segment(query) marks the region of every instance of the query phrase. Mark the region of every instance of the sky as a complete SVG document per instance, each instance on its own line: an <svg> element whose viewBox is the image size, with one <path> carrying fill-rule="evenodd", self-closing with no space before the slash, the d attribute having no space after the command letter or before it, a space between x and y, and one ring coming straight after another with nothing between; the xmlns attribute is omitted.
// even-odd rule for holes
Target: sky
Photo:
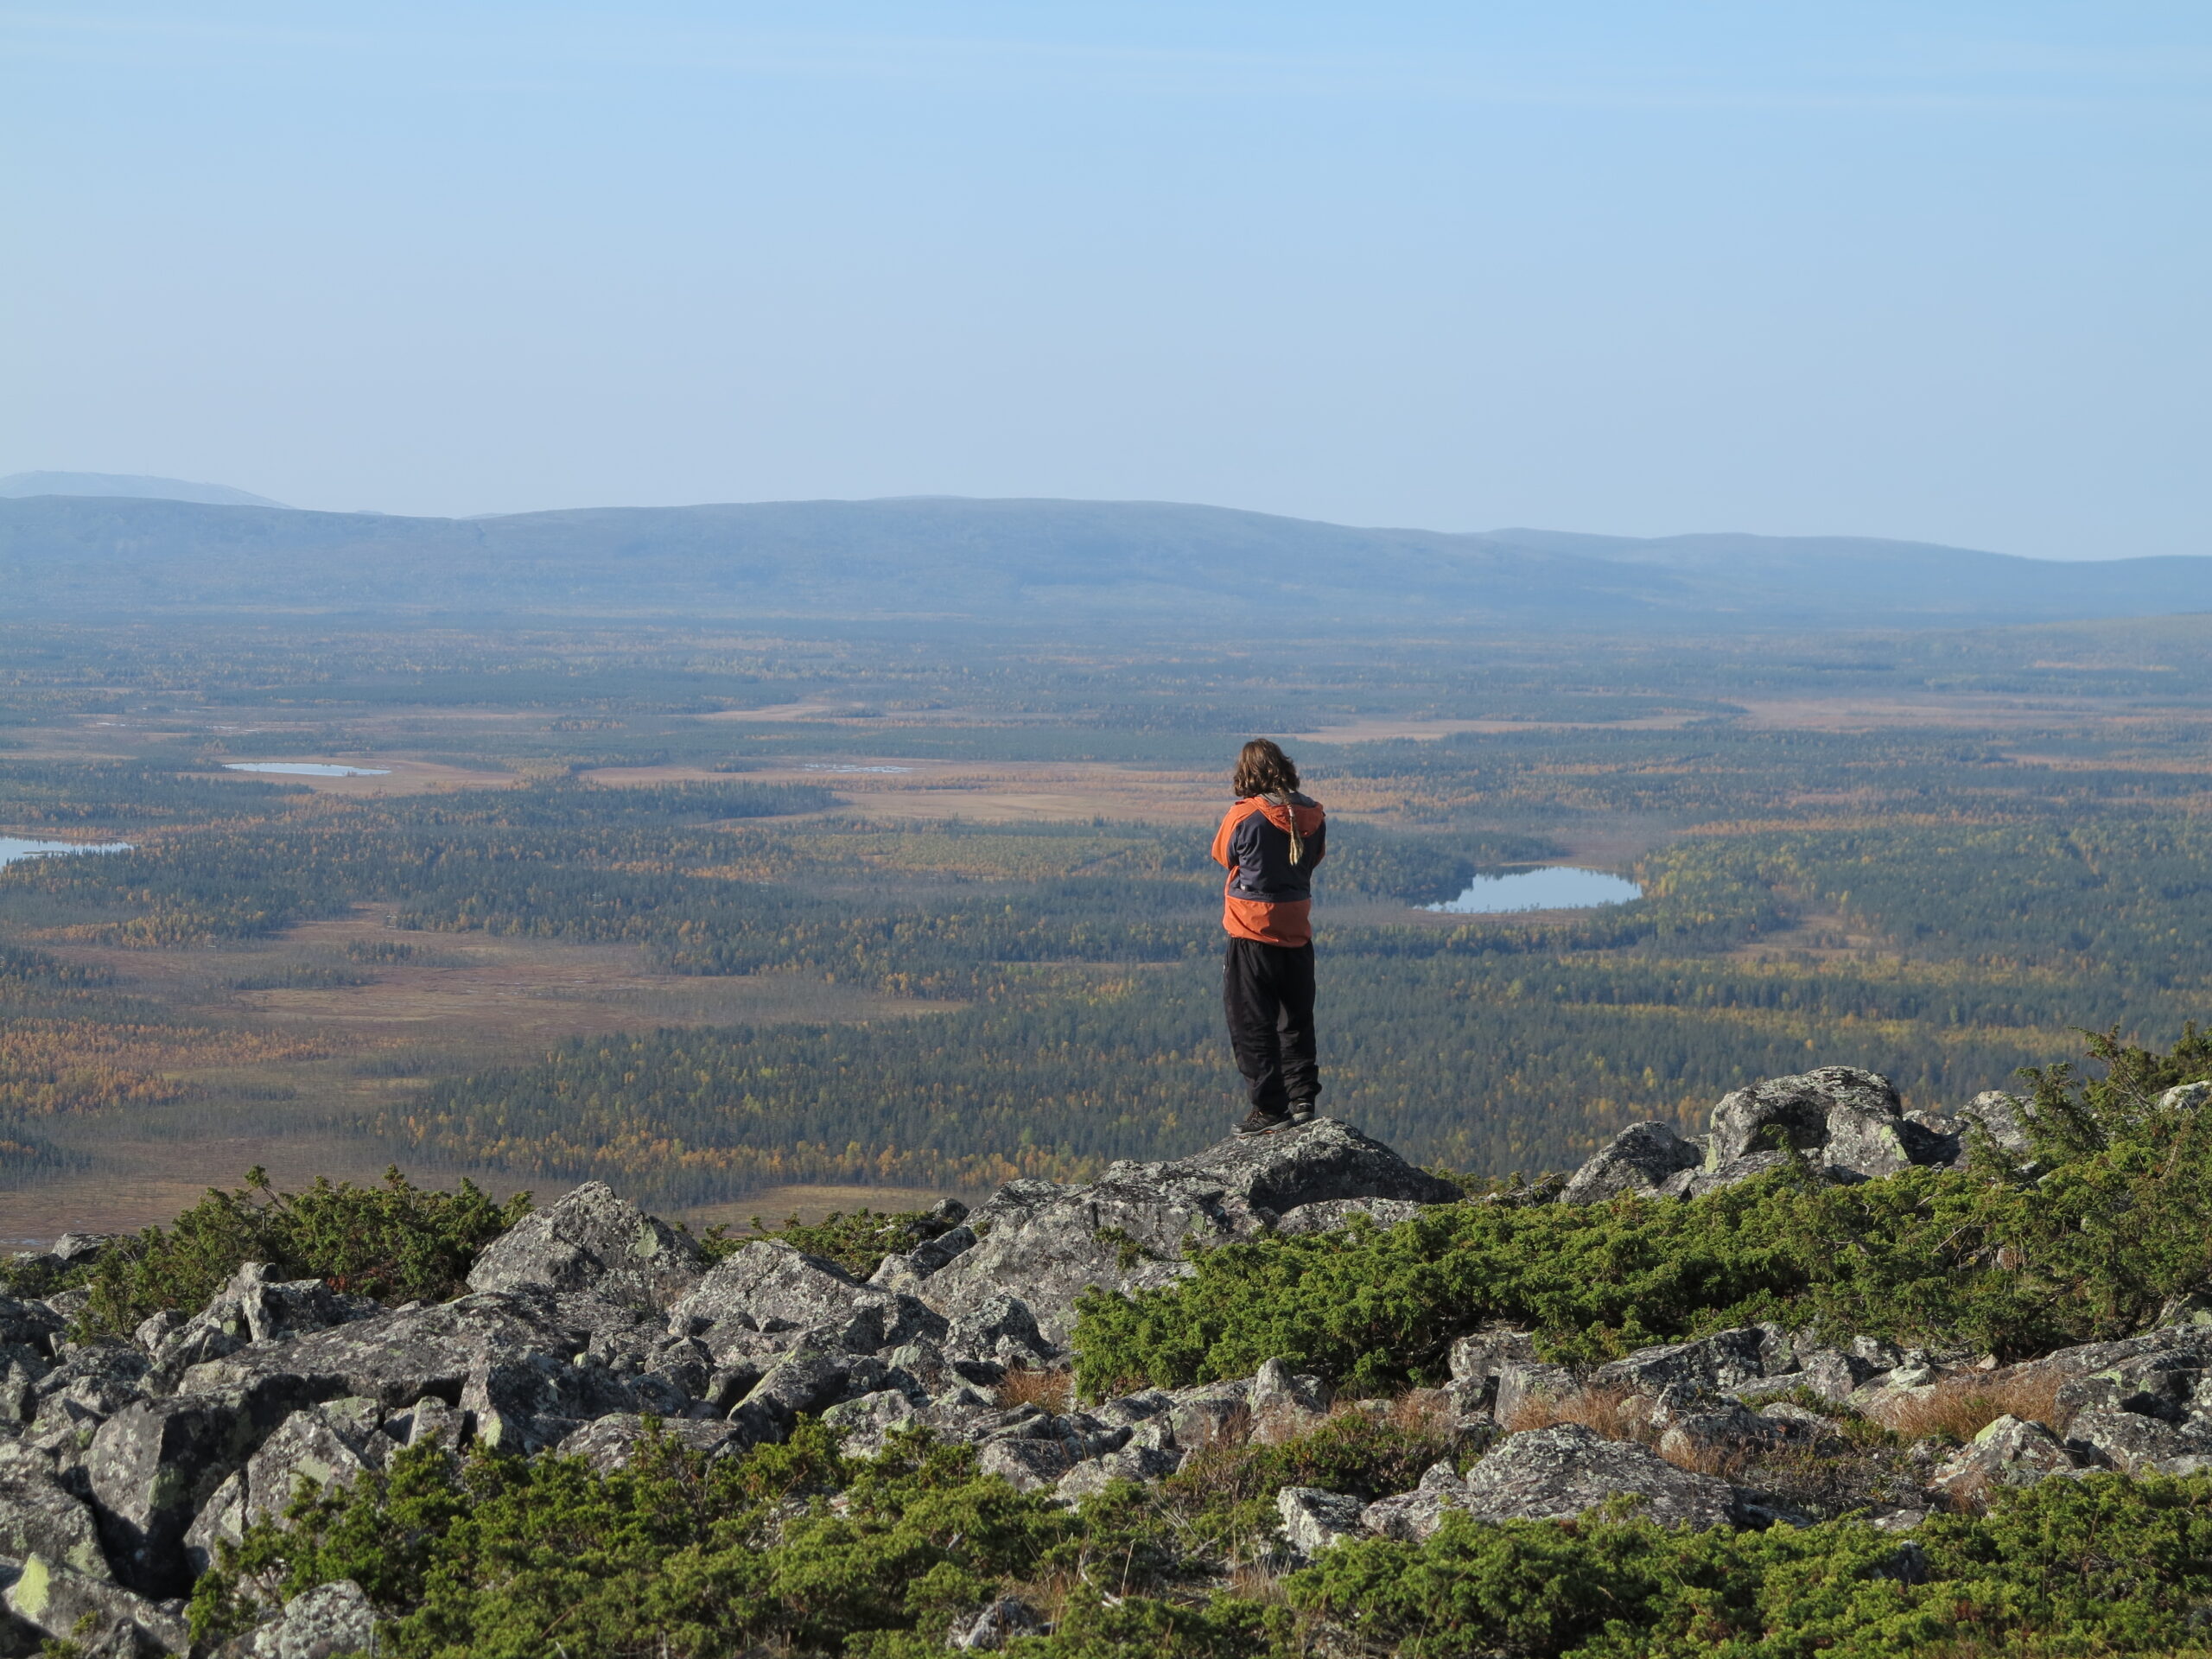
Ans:
<svg viewBox="0 0 2212 1659"><path fill-rule="evenodd" d="M2061 558L2212 553L2212 8L2201 0L1880 3L0 3L0 468L147 473L226 483L302 506L458 515L602 505L940 494L1192 500L1361 524L1885 536Z"/></svg>

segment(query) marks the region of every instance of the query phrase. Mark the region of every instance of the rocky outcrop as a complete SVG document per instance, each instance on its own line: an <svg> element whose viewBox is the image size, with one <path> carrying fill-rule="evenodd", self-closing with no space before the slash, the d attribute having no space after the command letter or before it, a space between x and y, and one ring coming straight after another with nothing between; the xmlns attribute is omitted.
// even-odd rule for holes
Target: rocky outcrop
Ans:
<svg viewBox="0 0 2212 1659"><path fill-rule="evenodd" d="M1656 1120L1630 1125L1580 1168L1567 1182L1560 1201L1573 1205L1597 1204L1624 1192L1645 1194L1656 1192L1675 1174L1702 1166L1704 1149L1679 1135L1670 1125Z"/></svg>
<svg viewBox="0 0 2212 1659"><path fill-rule="evenodd" d="M316 1586L288 1601L275 1618L220 1649L217 1659L352 1659L378 1652L375 1611L359 1586L348 1579Z"/></svg>
<svg viewBox="0 0 2212 1659"><path fill-rule="evenodd" d="M705 1267L697 1247L689 1236L641 1211L595 1180L575 1188L547 1209L527 1215L480 1255L467 1279L471 1289L480 1291L588 1292L610 1301L658 1310L666 1307L698 1281Z"/></svg>
<svg viewBox="0 0 2212 1659"><path fill-rule="evenodd" d="M1309 1205L1346 1200L1387 1200L1415 1205L1451 1201L1459 1194L1449 1183L1408 1164L1391 1149L1335 1120L1323 1118L1300 1128L1223 1143L1186 1160L1160 1164L1116 1162L1098 1182L1082 1187L1027 1180L1012 1183L969 1219L982 1241L924 1281L918 1294L941 1313L955 1318L994 1296L1013 1293L1028 1304L1046 1339L1065 1344L1081 1292L1092 1287L1126 1292L1173 1284L1188 1272L1185 1247L1254 1236Z"/></svg>
<svg viewBox="0 0 2212 1659"><path fill-rule="evenodd" d="M1676 1468L1639 1444L1604 1440L1585 1426L1569 1423L1510 1436L1477 1464L1463 1483L1461 1505L1478 1520L1568 1519L1621 1497L1633 1500L1636 1514L1666 1525L1700 1529L1728 1523L1735 1512L1735 1492L1726 1481Z"/></svg>

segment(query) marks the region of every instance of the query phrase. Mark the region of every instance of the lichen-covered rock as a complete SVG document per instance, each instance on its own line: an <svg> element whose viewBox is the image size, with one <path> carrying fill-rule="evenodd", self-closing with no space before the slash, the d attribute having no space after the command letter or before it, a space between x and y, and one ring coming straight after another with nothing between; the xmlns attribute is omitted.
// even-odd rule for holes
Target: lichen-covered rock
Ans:
<svg viewBox="0 0 2212 1659"><path fill-rule="evenodd" d="M1479 1520L1568 1519L1623 1495L1639 1500L1637 1514L1663 1524L1701 1529L1729 1522L1736 1503L1733 1490L1722 1479L1680 1470L1633 1442L1605 1440L1586 1427L1571 1423L1509 1436L1473 1466L1465 1480L1465 1507Z"/></svg>
<svg viewBox="0 0 2212 1659"><path fill-rule="evenodd" d="M1363 1504L1354 1496L1315 1488L1294 1486L1280 1489L1276 1498L1283 1539L1295 1555L1309 1560L1345 1539L1357 1536L1361 1529Z"/></svg>
<svg viewBox="0 0 2212 1659"><path fill-rule="evenodd" d="M733 1345L742 1349L747 1333L801 1331L817 1332L847 1351L866 1354L919 1339L943 1340L946 1321L915 1297L865 1286L828 1259L805 1254L776 1241L755 1241L715 1267L669 1309L671 1331L698 1336L719 1357Z"/></svg>
<svg viewBox="0 0 2212 1659"><path fill-rule="evenodd" d="M952 1650L997 1651L1018 1637L1041 1635L1046 1627L1038 1615L1024 1603L1013 1598L1001 1598L983 1609L973 1619L957 1621L946 1638L946 1646Z"/></svg>
<svg viewBox="0 0 2212 1659"><path fill-rule="evenodd" d="M1265 1361L1252 1382L1248 1399L1254 1439L1262 1443L1274 1443L1293 1439L1325 1421L1332 1394L1319 1375L1294 1374L1280 1358Z"/></svg>
<svg viewBox="0 0 2212 1659"><path fill-rule="evenodd" d="M442 1305L397 1311L277 1344L258 1344L194 1367L184 1375L182 1387L192 1393L249 1388L272 1379L293 1379L305 1403L350 1395L374 1398L388 1409L404 1408L428 1394L456 1403L467 1381L490 1362L543 1353L566 1360L582 1351L645 1356L664 1336L656 1319L594 1297L520 1291L476 1293Z"/></svg>
<svg viewBox="0 0 2212 1659"><path fill-rule="evenodd" d="M1675 1173L1700 1168L1704 1160L1702 1149L1677 1134L1672 1126L1658 1120L1629 1125L1575 1172L1560 1195L1560 1202L1575 1205L1597 1204L1624 1192L1653 1194Z"/></svg>
<svg viewBox="0 0 2212 1659"><path fill-rule="evenodd" d="M130 1645L155 1653L185 1654L190 1643L183 1618L108 1579L79 1573L35 1552L23 1560L21 1571L3 1593L6 1607L19 1619L57 1640L74 1639L88 1646L119 1633L125 1645L115 1650L128 1651Z"/></svg>
<svg viewBox="0 0 2212 1659"><path fill-rule="evenodd" d="M1712 1467L1746 1460L1795 1443L1809 1441L1819 1437L1819 1429L1800 1416L1756 1412L1731 1400L1704 1409L1694 1409L1673 1414L1662 1433L1656 1448L1662 1457L1675 1465Z"/></svg>
<svg viewBox="0 0 2212 1659"><path fill-rule="evenodd" d="M219 1649L217 1659L347 1659L378 1652L374 1608L358 1584L348 1579L315 1586L286 1604L279 1615Z"/></svg>
<svg viewBox="0 0 2212 1659"><path fill-rule="evenodd" d="M32 1393L39 1403L55 1398L66 1400L95 1418L105 1419L133 1402L150 1396L149 1357L137 1344L121 1338L99 1337L73 1346L67 1354L37 1382Z"/></svg>
<svg viewBox="0 0 2212 1659"><path fill-rule="evenodd" d="M467 1279L471 1289L481 1291L529 1289L590 1293L610 1301L662 1310L692 1287L705 1270L698 1248L690 1238L614 1194L604 1183L592 1180L573 1190L553 1205L526 1216L480 1254Z"/></svg>
<svg viewBox="0 0 2212 1659"><path fill-rule="evenodd" d="M1986 1133L2004 1150L2019 1158L2030 1155L2032 1149L2024 1116L2024 1103L2019 1096L2000 1090L1989 1090L1978 1094L1955 1114L1961 1123Z"/></svg>
<svg viewBox="0 0 2212 1659"><path fill-rule="evenodd" d="M277 1393L191 1394L134 1403L100 1425L84 1461L105 1551L118 1577L132 1589L156 1597L180 1593L188 1584L183 1535L224 1479L242 1466L283 1419L303 1401L283 1399Z"/></svg>
<svg viewBox="0 0 2212 1659"><path fill-rule="evenodd" d="M470 1418L476 1440L486 1446L527 1453L556 1444L585 1423L610 1414L638 1412L640 1404L631 1380L588 1351L568 1359L555 1352L529 1352L487 1359L473 1369L463 1386L458 1404Z"/></svg>
<svg viewBox="0 0 2212 1659"><path fill-rule="evenodd" d="M1897 1091L1886 1077L1855 1068L1831 1066L1797 1075L1767 1079L1724 1096L1713 1108L1706 1167L1712 1172L1755 1154L1793 1147L1813 1161L1872 1179L1890 1175L1916 1163L1947 1162L1955 1150L1936 1134L1904 1117Z"/></svg>
<svg viewBox="0 0 2212 1659"><path fill-rule="evenodd" d="M384 1467L397 1443L379 1431L378 1409L372 1401L339 1401L293 1412L269 1435L241 1469L226 1478L200 1509L184 1536L186 1558L196 1573L212 1565L219 1542L240 1542L252 1521L282 1516L305 1483L317 1489L349 1484L364 1471Z"/></svg>
<svg viewBox="0 0 2212 1659"><path fill-rule="evenodd" d="M1012 1182L970 1219L982 1240L927 1280L922 1292L931 1306L953 1318L1000 1294L1016 1294L1029 1304L1047 1341L1062 1345L1072 1326L1076 1299L1090 1286L1121 1291L1172 1285L1189 1273L1184 1247L1252 1236L1303 1205L1338 1199L1389 1199L1432 1204L1458 1198L1457 1188L1408 1164L1389 1148L1332 1119L1319 1119L1300 1128L1223 1142L1188 1159L1167 1163L1117 1162L1096 1184L1076 1188L1035 1181Z"/></svg>
<svg viewBox="0 0 2212 1659"><path fill-rule="evenodd" d="M384 1311L373 1300L339 1294L321 1279L280 1281L269 1280L265 1263L250 1262L242 1265L204 1310L162 1334L152 1352L153 1371L162 1379L174 1380L192 1366L252 1344L279 1343L296 1337L375 1317Z"/></svg>
<svg viewBox="0 0 2212 1659"><path fill-rule="evenodd" d="M1768 1332L1760 1326L1732 1328L1695 1341L1644 1348L1597 1369L1588 1380L1592 1389L1618 1389L1639 1395L1657 1395L1670 1387L1686 1384L1712 1390L1729 1389L1770 1376L1770 1364L1794 1367L1794 1360L1782 1360Z"/></svg>
<svg viewBox="0 0 2212 1659"><path fill-rule="evenodd" d="M1249 1425L1250 1414L1250 1379L1235 1379L1193 1385L1166 1392L1171 1403L1166 1412L1174 1443L1189 1449L1197 1449L1219 1440L1241 1438L1241 1430Z"/></svg>
<svg viewBox="0 0 2212 1659"><path fill-rule="evenodd" d="M1299 1205L1283 1213L1277 1222L1277 1231L1286 1237L1337 1230L1351 1224L1355 1217L1363 1218L1384 1230L1420 1214L1425 1205L1415 1200L1370 1198L1326 1199Z"/></svg>
<svg viewBox="0 0 2212 1659"><path fill-rule="evenodd" d="M1492 1410L1496 1423L1509 1429L1522 1427L1523 1419L1548 1403L1564 1401L1575 1393L1580 1385L1572 1370L1538 1361L1508 1358L1497 1363Z"/></svg>
<svg viewBox="0 0 2212 1659"><path fill-rule="evenodd" d="M887 1388L840 1402L822 1412L823 1422L845 1431L844 1449L849 1456L868 1456L881 1451L894 1429L914 1420L920 1408L902 1390Z"/></svg>
<svg viewBox="0 0 2212 1659"><path fill-rule="evenodd" d="M951 1320L943 1339L943 1350L952 1360L984 1360L1005 1369L1033 1368L1047 1363L1056 1351L1040 1332L1036 1318L1026 1300L1009 1294L995 1294L975 1305Z"/></svg>
<svg viewBox="0 0 2212 1659"><path fill-rule="evenodd" d="M1382 1536L1413 1542L1424 1541L1440 1528L1446 1513L1468 1509L1467 1485L1447 1462L1439 1462L1426 1471L1415 1490L1376 1500L1362 1510L1360 1520L1366 1529Z"/></svg>
<svg viewBox="0 0 2212 1659"><path fill-rule="evenodd" d="M554 1448L560 1455L582 1457L597 1473L606 1474L627 1465L648 1436L645 1418L636 1414L617 1414L601 1417L574 1431ZM728 1421L661 1420L657 1433L691 1452L714 1456L743 1449L747 1443L741 1427Z"/></svg>
<svg viewBox="0 0 2212 1659"><path fill-rule="evenodd" d="M868 1282L877 1288L912 1293L923 1281L978 1242L972 1228L962 1224L919 1243L906 1252L887 1255Z"/></svg>
<svg viewBox="0 0 2212 1659"><path fill-rule="evenodd" d="M2212 1471L2212 1420L2194 1414L2175 1423L2159 1416L2099 1405L2077 1413L2067 1427L2067 1446L2094 1462L2130 1475L2157 1474L2183 1476Z"/></svg>
<svg viewBox="0 0 2212 1659"><path fill-rule="evenodd" d="M0 1475L0 1557L21 1561L35 1554L53 1563L88 1577L105 1580L112 1577L91 1510L76 1497L53 1482L22 1474Z"/></svg>
<svg viewBox="0 0 2212 1659"><path fill-rule="evenodd" d="M1057 1483L1057 1497L1073 1503L1102 1491L1115 1480L1154 1481L1176 1471L1183 1459L1180 1452L1168 1448L1133 1443L1078 1463Z"/></svg>
<svg viewBox="0 0 2212 1659"><path fill-rule="evenodd" d="M2084 1465L2046 1426L2007 1414L1992 1421L1940 1466L1928 1484L1955 1506L1979 1505L1999 1488L2031 1484L2052 1475L2072 1473Z"/></svg>

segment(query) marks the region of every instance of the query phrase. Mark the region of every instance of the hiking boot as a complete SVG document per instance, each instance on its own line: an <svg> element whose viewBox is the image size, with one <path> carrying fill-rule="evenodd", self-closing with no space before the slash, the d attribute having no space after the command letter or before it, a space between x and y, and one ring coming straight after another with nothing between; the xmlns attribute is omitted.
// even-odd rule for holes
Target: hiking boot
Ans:
<svg viewBox="0 0 2212 1659"><path fill-rule="evenodd" d="M1236 1125L1235 1133L1241 1136L1258 1135L1292 1127L1294 1119L1287 1112L1268 1113L1255 1106Z"/></svg>
<svg viewBox="0 0 2212 1659"><path fill-rule="evenodd" d="M1316 1114L1315 1103L1311 1100L1290 1102L1288 1121L1292 1126L1303 1126L1313 1122Z"/></svg>

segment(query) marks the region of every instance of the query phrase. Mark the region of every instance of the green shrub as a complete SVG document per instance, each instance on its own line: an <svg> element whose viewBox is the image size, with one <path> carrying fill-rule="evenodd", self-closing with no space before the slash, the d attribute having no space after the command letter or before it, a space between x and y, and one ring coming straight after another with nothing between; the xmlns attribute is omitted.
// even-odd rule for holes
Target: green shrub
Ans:
<svg viewBox="0 0 2212 1659"><path fill-rule="evenodd" d="M1826 1186L1802 1165L1687 1203L1624 1197L1598 1206L1440 1205L1385 1231L1363 1224L1327 1235L1258 1238L1194 1254L1195 1276L1166 1290L1085 1295L1075 1333L1079 1386L1092 1396L1147 1382L1167 1387L1249 1373L1273 1356L1368 1392L1440 1376L1452 1340L1491 1319L1529 1325L1552 1358L1584 1363L1758 1319L2014 1357L2140 1330L2167 1297L2212 1280L2212 1234L2197 1219L2212 1209L2212 1113L2158 1104L2164 1089L2212 1073L2212 1045L2191 1029L2166 1056L2093 1037L2091 1050L2109 1074L2083 1084L2065 1066L2035 1074L2034 1166L2016 1162L1981 1139L1970 1170L1920 1169L1852 1186Z"/></svg>
<svg viewBox="0 0 2212 1659"><path fill-rule="evenodd" d="M1817 1654L1848 1658L2206 1653L2202 1610L2212 1592L2212 1479L2100 1476L2002 1493L1989 1516L1933 1518L1906 1541L1860 1522L1688 1534L1630 1519L1482 1525L1456 1516L1424 1545L1367 1540L1339 1548L1287 1583L1293 1607L1354 1630L1372 1649L1421 1659L1496 1652L1544 1659L1769 1659Z"/></svg>
<svg viewBox="0 0 2212 1659"><path fill-rule="evenodd" d="M465 1179L453 1193L416 1188L394 1167L378 1187L359 1187L321 1178L304 1193L276 1192L263 1169L247 1172L245 1187L230 1192L212 1189L198 1205L179 1215L170 1229L149 1228L111 1248L85 1280L92 1294L79 1319L87 1332L128 1333L149 1315L165 1309L198 1310L245 1262L268 1262L273 1278L324 1278L336 1289L391 1302L442 1300L459 1294L475 1255L530 1210L530 1194L518 1192L501 1205Z"/></svg>
<svg viewBox="0 0 2212 1659"><path fill-rule="evenodd" d="M349 1490L301 1497L283 1523L260 1522L196 1585L190 1611L195 1637L208 1642L249 1625L257 1612L317 1584L352 1577L390 1620L386 1650L401 1656L539 1659L542 1655L734 1656L766 1647L834 1653L862 1632L925 1630L940 1646L949 1615L988 1601L1002 1578L1035 1573L1077 1534L1077 1522L1048 1500L975 1473L975 1452L908 1436L870 1462L842 1459L834 1433L807 1421L786 1442L711 1463L669 1440L649 1438L629 1468L601 1477L576 1459L450 1458L436 1446L410 1447ZM834 1510L823 1499L839 1488L845 1495Z"/></svg>

